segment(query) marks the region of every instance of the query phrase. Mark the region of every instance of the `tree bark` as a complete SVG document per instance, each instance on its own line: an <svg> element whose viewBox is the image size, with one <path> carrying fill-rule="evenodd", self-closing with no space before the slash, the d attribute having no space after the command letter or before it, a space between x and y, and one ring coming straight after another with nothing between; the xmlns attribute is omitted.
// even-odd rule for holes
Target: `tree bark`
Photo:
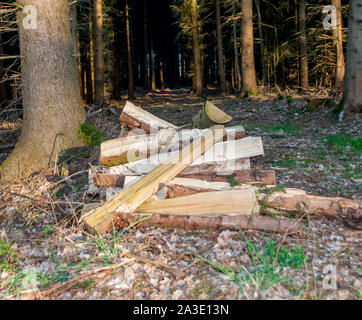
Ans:
<svg viewBox="0 0 362 320"><path fill-rule="evenodd" d="M144 67L145 71L143 76L143 80L145 88L149 89L149 72L148 53L148 41L147 22L147 1L145 0L143 0L144 14L144 26L143 30L144 34Z"/></svg>
<svg viewBox="0 0 362 320"><path fill-rule="evenodd" d="M194 62L194 68L195 90L195 95L201 97L203 94L203 89L204 91L203 84L202 67L201 52L198 28L198 7L197 0L191 0L191 7L192 29L193 46Z"/></svg>
<svg viewBox="0 0 362 320"><path fill-rule="evenodd" d="M346 114L358 113L362 112L362 25L361 21L362 13L362 8L361 1L357 0L351 0L350 3L348 23L348 32L347 53L346 70L344 82L343 104Z"/></svg>
<svg viewBox="0 0 362 320"><path fill-rule="evenodd" d="M221 27L220 6L220 0L216 0L216 19L217 37L217 41L218 61L218 67L219 77L221 85L221 89L222 93L226 93L227 89L225 74L224 64L223 55L222 33Z"/></svg>
<svg viewBox="0 0 362 320"><path fill-rule="evenodd" d="M345 64L343 50L343 36L342 21L341 4L341 0L332 0L332 5L336 6L337 16L337 28L333 29L333 45L336 56L335 84L334 82L335 88L343 88L343 82L345 71Z"/></svg>
<svg viewBox="0 0 362 320"><path fill-rule="evenodd" d="M253 14L252 7L253 5L252 0L241 0L242 22L241 26L242 30L242 35L241 39L242 45L242 56L241 77L242 85L241 94L243 95L249 91L257 89L256 82L255 68L254 55L254 48L253 25Z"/></svg>
<svg viewBox="0 0 362 320"><path fill-rule="evenodd" d="M33 5L37 10L37 29L25 29L22 22L25 16L20 10L18 14L19 38L22 61L22 91L24 111L24 119L20 139L13 152L0 167L2 179L7 181L20 179L35 171L54 165L58 154L61 150L82 145L77 136L79 125L85 121L85 112L82 105L75 61L72 56L72 43L70 31L68 0L43 0L41 4L36 0L20 0L19 5Z"/></svg>
<svg viewBox="0 0 362 320"><path fill-rule="evenodd" d="M233 20L233 38L234 58L234 63L233 67L234 71L234 89L237 84L237 89L240 93L241 87L241 77L239 64L238 49L237 39L236 32L237 27L236 26L236 20ZM233 3L233 14L234 18L236 14L235 7L235 3Z"/></svg>
<svg viewBox="0 0 362 320"><path fill-rule="evenodd" d="M72 3L72 1L68 0L69 4L70 16L70 26L72 42L73 52L73 56L78 68L78 75L80 75L80 60L79 55L80 57L79 50L79 46L78 29L77 8L76 3Z"/></svg>
<svg viewBox="0 0 362 320"><path fill-rule="evenodd" d="M308 49L307 45L306 28L306 0L298 0L298 15L299 37L299 45L300 57L299 55L300 63L300 85L302 89L307 89L309 85L308 74L308 60L307 53Z"/></svg>
<svg viewBox="0 0 362 320"><path fill-rule="evenodd" d="M264 51L264 38L262 30L262 24L260 8L260 0L256 0L256 5L258 16L258 27L260 42L260 51L261 63L263 78L263 85L266 86L268 85L268 79L266 66L265 62Z"/></svg>
<svg viewBox="0 0 362 320"><path fill-rule="evenodd" d="M115 9L113 20L113 35L114 33L113 42L113 63L112 80L112 84L113 98L117 100L121 100L121 64L122 46L121 48L122 42L121 32L119 29L121 24L120 9L118 1L114 1L114 11Z"/></svg>
<svg viewBox="0 0 362 320"><path fill-rule="evenodd" d="M151 42L150 40L151 44L150 53L151 71L151 87L152 91L155 91L156 89L156 79L155 66L154 49L152 34L151 32Z"/></svg>
<svg viewBox="0 0 362 320"><path fill-rule="evenodd" d="M104 60L103 29L103 19L102 6L103 0L94 0L93 7L93 27L94 49L94 98L96 104L101 105L104 101Z"/></svg>
<svg viewBox="0 0 362 320"><path fill-rule="evenodd" d="M126 0L125 14L126 16L126 27L127 47L127 52L128 72L128 98L133 100L134 96L134 89L133 68L132 54L131 41L131 35L130 24L129 9L128 0Z"/></svg>

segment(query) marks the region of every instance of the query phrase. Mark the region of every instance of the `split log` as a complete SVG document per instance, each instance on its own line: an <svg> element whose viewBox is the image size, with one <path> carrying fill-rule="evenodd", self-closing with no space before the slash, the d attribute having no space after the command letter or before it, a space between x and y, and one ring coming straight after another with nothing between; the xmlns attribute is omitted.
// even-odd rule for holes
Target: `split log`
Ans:
<svg viewBox="0 0 362 320"><path fill-rule="evenodd" d="M114 211L132 214L141 204L147 200L158 191L160 183L165 183L173 178L190 164L193 162L215 144L223 138L225 131L223 126L218 126L209 130L202 136L196 139L188 146L184 148L167 161L159 165L147 175L130 187L117 194L101 206L89 214L81 217L90 232L103 234L111 229L113 225L113 219L117 216Z"/></svg>
<svg viewBox="0 0 362 320"><path fill-rule="evenodd" d="M211 148L206 151L205 154L194 161L191 166L214 163L222 163L225 167L226 163L228 167L227 169L230 175L235 170L237 170L238 159L242 159L262 155L264 154L261 137L248 137L239 140L222 142L217 143ZM157 166L175 156L178 152L177 150L173 152L165 152L152 155L148 158L130 162L123 165L115 166L110 167L110 173L121 174L126 170L137 173L138 175L147 174L157 167ZM225 171L224 168L220 168L220 171Z"/></svg>
<svg viewBox="0 0 362 320"><path fill-rule="evenodd" d="M101 143L101 148L100 160L101 164L108 166L113 166L130 162L149 157L150 155L161 152L178 151L185 145L189 144L193 140L201 136L205 133L205 130L200 130L198 129L178 131L174 129L160 129L156 134L146 135L148 134L138 135L128 135L127 137L109 140ZM245 137L245 129L241 126L225 128L226 134L223 140L233 140Z"/></svg>
<svg viewBox="0 0 362 320"><path fill-rule="evenodd" d="M183 196L190 195L203 192L220 191L225 190L229 190L231 187L230 183L226 182L214 182L201 180L197 179L176 178L171 181L165 184L165 196L167 199L172 198Z"/></svg>
<svg viewBox="0 0 362 320"><path fill-rule="evenodd" d="M136 106L128 100L125 106L120 117L120 123L126 126L131 129L141 129L145 131L145 133L157 132L160 128L172 128L177 129L177 126L174 125L146 111L141 108Z"/></svg>
<svg viewBox="0 0 362 320"><path fill-rule="evenodd" d="M219 171L212 169L208 170L200 165L194 167L199 169L198 173L192 166L187 168L177 175L177 178L197 179L207 181L220 182L227 183L231 180L240 184L247 183L256 186L272 186L276 184L275 174L275 170L264 170L258 169L250 170L235 170L230 175L228 171ZM114 187L125 187L125 182L124 177L130 177L135 175L131 173L130 175L114 174L94 173L93 175L93 179L92 183L97 186Z"/></svg>
<svg viewBox="0 0 362 320"><path fill-rule="evenodd" d="M257 201L254 187L250 187L242 190L236 190L216 191L205 193L201 193L163 200L149 200L145 202L137 208L137 213L144 214L159 214L180 215L217 216L225 214L232 215L238 215L242 214L247 215L251 215L258 212L259 208Z"/></svg>

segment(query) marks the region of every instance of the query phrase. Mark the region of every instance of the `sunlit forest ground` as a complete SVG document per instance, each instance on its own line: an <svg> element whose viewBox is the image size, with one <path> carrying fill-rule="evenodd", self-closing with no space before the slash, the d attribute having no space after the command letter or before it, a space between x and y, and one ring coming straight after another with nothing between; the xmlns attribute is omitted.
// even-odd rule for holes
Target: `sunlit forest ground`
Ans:
<svg viewBox="0 0 362 320"><path fill-rule="evenodd" d="M361 221L344 218L313 218L306 221L308 233L290 236L256 231L241 232L217 232L136 227L109 234L103 239L89 235L78 223L81 206L96 199L87 194L88 184L87 168L98 164L99 152L97 146L87 158L76 156L69 162L68 177L55 174L55 170L33 174L25 184L0 186L0 236L0 298L15 297L35 290L45 290L56 283L60 283L91 271L96 271L74 284L42 296L44 299L361 299L362 253L360 249L361 235ZM328 91L317 90L304 96L295 92L266 89L261 93L240 99L234 94L222 96L210 87L206 93L208 99L233 117L232 125L244 125L248 136L262 136L265 156L252 159L252 166L276 170L277 182L282 186L303 189L310 194L333 197L337 196L361 200L362 173L361 169L362 147L361 114L339 122L337 109L332 96L331 103L315 106L311 100L330 96ZM147 93L138 89L133 102L161 118L180 126L187 126L205 100L191 96L188 89ZM103 110L87 106L88 118L109 138L118 138L121 128L118 119L126 99L126 94L121 101L109 100ZM15 112L3 119L0 128L1 144L14 144L19 136L21 121ZM337 287L333 289L323 284L331 269L336 271ZM120 269L96 270L116 263L125 263ZM12 150L8 148L0 151L0 163Z"/></svg>

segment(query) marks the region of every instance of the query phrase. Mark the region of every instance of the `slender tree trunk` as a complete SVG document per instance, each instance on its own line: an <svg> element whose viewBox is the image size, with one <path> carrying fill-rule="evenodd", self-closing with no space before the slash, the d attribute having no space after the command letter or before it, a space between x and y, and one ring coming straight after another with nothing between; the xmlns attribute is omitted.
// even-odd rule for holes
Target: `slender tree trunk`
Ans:
<svg viewBox="0 0 362 320"><path fill-rule="evenodd" d="M104 101L104 60L103 29L102 0L94 0L93 7L93 21L94 55L94 98L96 104L101 105Z"/></svg>
<svg viewBox="0 0 362 320"><path fill-rule="evenodd" d="M126 16L126 27L127 47L127 53L128 73L128 98L133 100L134 96L134 90L133 69L132 53L131 42L131 37L130 24L129 9L128 0L126 0L125 14Z"/></svg>
<svg viewBox="0 0 362 320"><path fill-rule="evenodd" d="M241 69L242 85L241 94L243 95L249 91L257 89L256 82L255 68L254 55L254 48L253 25L253 13L252 8L253 4L252 0L241 0L242 22L242 39L241 37L242 45L242 64Z"/></svg>
<svg viewBox="0 0 362 320"><path fill-rule="evenodd" d="M349 8L348 29L347 55L346 64L346 69L344 83L343 103L346 114L357 113L362 112L362 25L361 21L362 13L362 6L360 0L351 0Z"/></svg>
<svg viewBox="0 0 362 320"><path fill-rule="evenodd" d="M260 8L260 0L256 0L256 5L258 16L258 27L260 42L260 53L262 70L263 78L263 85L267 86L268 84L268 79L266 66L265 62L265 58L264 53L265 55L264 48L264 39L262 29L262 24Z"/></svg>
<svg viewBox="0 0 362 320"><path fill-rule="evenodd" d="M143 47L144 53L144 65L145 71L143 77L144 84L145 88L149 88L149 71L148 52L148 40L147 21L147 1L145 0L143 0L144 14L144 22L143 26L144 26L143 30L144 34L144 49Z"/></svg>
<svg viewBox="0 0 362 320"><path fill-rule="evenodd" d="M6 84L7 83L3 81L3 78L5 74L5 69L6 67L4 62L5 60L0 59L0 104L4 101L8 99L8 92ZM2 35L0 32L0 56L2 56L4 54L3 47L4 44L2 39Z"/></svg>
<svg viewBox="0 0 362 320"><path fill-rule="evenodd" d="M236 88L235 84L237 85L237 89L240 93L241 87L241 77L239 63L238 50L237 37L237 33L236 20L233 20L233 38L234 58L234 70L235 74L234 81L234 89ZM236 13L235 4L233 1L233 15L235 18Z"/></svg>
<svg viewBox="0 0 362 320"><path fill-rule="evenodd" d="M156 79L155 64L154 49L152 33L151 32L151 36L150 40L151 44L150 53L151 71L151 87L152 91L155 91L156 89Z"/></svg>
<svg viewBox="0 0 362 320"><path fill-rule="evenodd" d="M220 8L220 0L216 0L216 20L217 38L217 42L218 62L218 66L219 78L220 80L222 93L226 93L227 89L225 74L224 65L223 54L222 33L221 27Z"/></svg>
<svg viewBox="0 0 362 320"><path fill-rule="evenodd" d="M341 0L332 0L332 5L336 6L337 16L337 28L333 30L333 45L336 56L336 63L335 80L334 87L339 88L343 88L343 82L345 71L345 64L343 50L343 38L342 21L341 4Z"/></svg>
<svg viewBox="0 0 362 320"><path fill-rule="evenodd" d="M91 40L92 38L90 31L91 29L91 21L89 11L90 13L89 7L85 7L85 13L82 17L81 22L85 27L79 29L80 47L79 45L80 51L80 60L82 72L83 92L83 96L87 104L93 103L93 91L92 68Z"/></svg>
<svg viewBox="0 0 362 320"><path fill-rule="evenodd" d="M114 31L113 52L113 64L112 81L113 85L112 87L113 95L114 99L119 100L121 99L121 42L121 37L118 29Z"/></svg>
<svg viewBox="0 0 362 320"><path fill-rule="evenodd" d="M68 0L69 4L70 18L70 28L72 41L73 55L74 59L76 62L78 69L78 74L80 80L80 75L81 70L80 69L80 57L79 44L78 29L77 8L76 3L72 3L72 0ZM79 81L82 89L82 85L79 79Z"/></svg>
<svg viewBox="0 0 362 320"><path fill-rule="evenodd" d="M193 47L194 59L194 67L195 89L195 95L201 97L203 94L203 84L202 67L201 52L199 40L198 25L198 9L197 0L191 0L191 6L192 28Z"/></svg>
<svg viewBox="0 0 362 320"><path fill-rule="evenodd" d="M20 140L10 156L0 167L1 175L4 180L17 180L28 175L32 172L54 165L60 150L79 146L82 144L77 135L79 126L85 119L85 112L82 106L75 60L72 56L72 43L70 31L68 0L44 0L40 3L36 0L19 0L18 2L21 6L32 5L37 9L37 29L25 29L22 22L26 15L20 10L18 14L18 24L20 48L22 58L22 92L24 111L24 117Z"/></svg>
<svg viewBox="0 0 362 320"><path fill-rule="evenodd" d="M165 86L164 75L165 71L164 73L164 65L163 60L161 55L159 55L159 64L160 80L160 86L161 90L165 90Z"/></svg>
<svg viewBox="0 0 362 320"><path fill-rule="evenodd" d="M300 62L300 84L301 88L306 89L309 87L308 72L308 60L307 53L308 49L307 47L306 26L306 0L298 0L298 15L299 37L299 42L300 58L299 56Z"/></svg>

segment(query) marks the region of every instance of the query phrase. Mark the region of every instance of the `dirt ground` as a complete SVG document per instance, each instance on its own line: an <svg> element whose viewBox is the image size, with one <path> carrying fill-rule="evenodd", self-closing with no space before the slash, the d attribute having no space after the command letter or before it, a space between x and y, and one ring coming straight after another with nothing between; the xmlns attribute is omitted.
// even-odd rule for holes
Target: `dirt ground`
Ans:
<svg viewBox="0 0 362 320"><path fill-rule="evenodd" d="M69 176L55 175L56 169L34 174L24 184L0 186L0 299L175 299L362 299L361 220L347 217L325 218L306 217L303 221L304 231L296 235L280 234L256 231L218 232L153 228L143 228L137 225L99 237L88 234L78 221L83 204L99 201L98 196L87 193L88 187L87 168L98 164L99 148L95 148L89 158L75 157L69 162ZM278 185L303 189L309 194L362 200L361 186L362 182L361 164L362 152L361 115L340 122L332 106L311 107L306 98L327 96L328 92L315 91L304 96L293 92L275 92L266 90L261 94L242 99L234 95L219 96L216 91L208 90L208 99L234 117L231 125L242 124L248 136L262 136L265 156L252 158L252 166L267 169L275 169ZM177 125L189 125L204 100L192 97L185 88L180 90L147 93L137 90L137 97L133 102L160 117ZM109 138L117 138L121 130L118 117L125 102L108 100L109 107L101 109L88 108L89 119ZM13 114L0 124L0 145L16 143L21 122ZM0 149L0 163L7 157L12 148Z"/></svg>

